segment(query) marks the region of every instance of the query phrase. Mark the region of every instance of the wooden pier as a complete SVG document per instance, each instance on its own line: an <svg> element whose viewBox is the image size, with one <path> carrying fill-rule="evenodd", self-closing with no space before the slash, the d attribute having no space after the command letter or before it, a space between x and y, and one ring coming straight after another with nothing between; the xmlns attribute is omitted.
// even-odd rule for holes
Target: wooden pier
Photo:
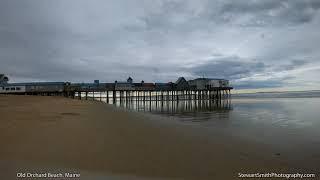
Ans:
<svg viewBox="0 0 320 180"><path fill-rule="evenodd" d="M77 89L65 91L65 96L75 98L89 100L87 99L100 100L100 101L105 100L108 104L110 100L115 104L118 100L120 103L124 101L168 101L191 100L209 100L207 99L219 100L231 97L231 92L232 87L221 87L217 88L213 88L206 90L170 90L165 91L161 90L122 90L100 89Z"/></svg>

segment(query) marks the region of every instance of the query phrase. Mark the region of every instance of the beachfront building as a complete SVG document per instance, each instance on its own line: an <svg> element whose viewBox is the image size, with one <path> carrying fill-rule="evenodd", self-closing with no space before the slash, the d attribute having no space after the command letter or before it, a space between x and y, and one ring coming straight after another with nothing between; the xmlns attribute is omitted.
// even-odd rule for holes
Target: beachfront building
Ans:
<svg viewBox="0 0 320 180"><path fill-rule="evenodd" d="M33 82L31 83L11 83L1 84L0 87L0 93L5 94L11 94L13 93L17 94L21 94L48 93L63 93L65 89L65 83L63 82Z"/></svg>
<svg viewBox="0 0 320 180"><path fill-rule="evenodd" d="M65 83L63 82L37 82L33 83L21 83L24 84L26 87L26 92L62 92L64 91L64 87Z"/></svg>
<svg viewBox="0 0 320 180"><path fill-rule="evenodd" d="M4 94L5 92L5 94L10 93L25 93L26 91L26 87L25 85L15 84L1 84L0 87L0 93Z"/></svg>
<svg viewBox="0 0 320 180"><path fill-rule="evenodd" d="M0 74L0 93L5 94L10 94L14 93L19 94L24 94L43 93L63 93L65 90L65 82L41 82L21 83L8 83L9 79L8 77L3 74Z"/></svg>

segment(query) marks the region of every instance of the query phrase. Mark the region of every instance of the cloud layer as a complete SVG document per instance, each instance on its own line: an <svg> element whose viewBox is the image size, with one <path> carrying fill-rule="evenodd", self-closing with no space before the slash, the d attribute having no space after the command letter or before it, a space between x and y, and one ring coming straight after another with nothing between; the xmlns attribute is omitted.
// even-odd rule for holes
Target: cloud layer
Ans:
<svg viewBox="0 0 320 180"><path fill-rule="evenodd" d="M178 76L184 76L188 78L202 77L225 78L230 79L235 87L244 89L248 88L285 87L289 89L295 87L314 89L320 89L320 82L318 78L320 74L319 50L320 32L320 2L316 0L268 0L264 1L248 0L231 1L227 0L202 0L198 1L190 0L157 0L153 1L143 0L94 0L90 1L80 0L58 0L54 1L46 0L1 0L0 5L0 72L8 74L15 81L91 81L96 78L105 81L111 81L124 79L128 76L133 76L136 81L143 79L147 81L175 81Z"/></svg>

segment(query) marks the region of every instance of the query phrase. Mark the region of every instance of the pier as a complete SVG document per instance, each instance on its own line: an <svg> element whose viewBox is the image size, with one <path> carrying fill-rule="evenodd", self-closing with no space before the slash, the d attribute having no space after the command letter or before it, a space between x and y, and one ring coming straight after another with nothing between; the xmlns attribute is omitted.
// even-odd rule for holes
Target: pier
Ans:
<svg viewBox="0 0 320 180"><path fill-rule="evenodd" d="M4 82L0 83L0 94L18 94L31 95L54 96L62 96L80 99L91 100L89 99L103 101L110 103L137 101L169 101L192 100L219 100L231 97L231 90L234 89L230 85L228 80L223 79L199 78L187 81L181 76L176 82L160 83L147 83L142 80L140 83L134 82L130 76L126 81L116 81L113 83L100 83L99 80L95 80L94 83L81 83L59 82L43 82L21 83L6 83L10 79L6 78Z"/></svg>
<svg viewBox="0 0 320 180"><path fill-rule="evenodd" d="M64 92L66 96L69 97L88 100L104 100L109 103L111 101L114 103L118 102L135 101L168 101L191 100L209 100L207 99L217 100L231 97L231 92L230 92L232 88L228 87L229 88L216 88L208 90L173 90L169 91L145 90L113 90L107 89L103 90L99 89L89 89L91 90L81 89Z"/></svg>

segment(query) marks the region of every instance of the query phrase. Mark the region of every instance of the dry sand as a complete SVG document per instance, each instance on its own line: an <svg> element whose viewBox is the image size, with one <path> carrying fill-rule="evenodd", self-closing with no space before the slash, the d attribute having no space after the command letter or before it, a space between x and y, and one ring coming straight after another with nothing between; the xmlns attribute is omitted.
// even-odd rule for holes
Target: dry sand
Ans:
<svg viewBox="0 0 320 180"><path fill-rule="evenodd" d="M211 137L203 133L190 128L173 123L161 123L151 120L149 116L138 113L128 112L103 103L90 101L69 99L61 97L22 96L0 96L0 176L6 179L16 179L16 172L38 172L42 171L59 172L76 172L81 173L81 179L144 179L159 178L204 179L237 179L239 172L245 173L266 172L289 172L290 165L285 158L278 156L266 147L224 137Z"/></svg>

